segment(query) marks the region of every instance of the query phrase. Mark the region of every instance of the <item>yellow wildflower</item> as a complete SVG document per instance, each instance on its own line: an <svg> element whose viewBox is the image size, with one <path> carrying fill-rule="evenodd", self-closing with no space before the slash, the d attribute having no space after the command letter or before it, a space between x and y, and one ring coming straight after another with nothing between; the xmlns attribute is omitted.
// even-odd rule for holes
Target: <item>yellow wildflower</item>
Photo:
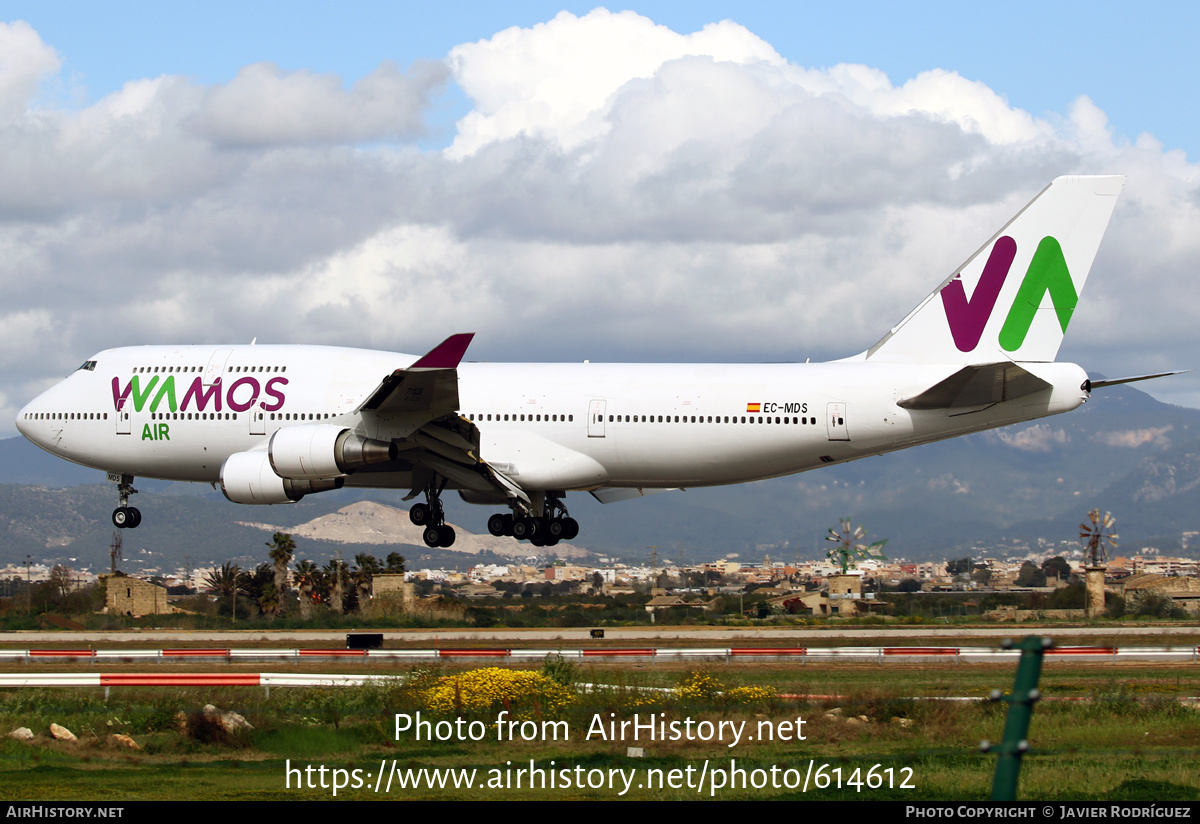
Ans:
<svg viewBox="0 0 1200 824"><path fill-rule="evenodd" d="M507 702L514 710L518 705L527 710L536 701L542 713L554 715L575 701L574 691L538 672L520 671L492 667L467 671L458 675L445 677L424 693L424 703L429 710L446 714L461 711L465 713L497 709Z"/></svg>

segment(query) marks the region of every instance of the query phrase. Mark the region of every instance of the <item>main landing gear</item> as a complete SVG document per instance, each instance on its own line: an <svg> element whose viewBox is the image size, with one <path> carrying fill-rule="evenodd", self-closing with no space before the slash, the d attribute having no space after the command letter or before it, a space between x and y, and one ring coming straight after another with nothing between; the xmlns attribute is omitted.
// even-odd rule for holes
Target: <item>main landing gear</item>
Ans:
<svg viewBox="0 0 1200 824"><path fill-rule="evenodd" d="M113 512L111 518L114 526L121 529L138 527L143 519L140 512L137 508L128 506L129 496L138 492L132 485L134 477L127 475L115 476L118 484L119 506Z"/></svg>
<svg viewBox="0 0 1200 824"><path fill-rule="evenodd" d="M529 540L532 545L540 547L557 545L560 540L571 540L577 536L579 531L578 522L569 516L565 507L558 496L547 494L544 502L543 513L539 518L514 510L514 514L498 513L491 516L488 521L489 532L495 537L508 536L523 540Z"/></svg>
<svg viewBox="0 0 1200 824"><path fill-rule="evenodd" d="M413 524L424 528L422 538L426 545L432 548L441 547L450 547L454 542L456 537L455 530L444 522L444 513L440 499L441 493L445 485L445 480L438 487L431 485L425 489L426 502L414 504L410 509L409 516Z"/></svg>

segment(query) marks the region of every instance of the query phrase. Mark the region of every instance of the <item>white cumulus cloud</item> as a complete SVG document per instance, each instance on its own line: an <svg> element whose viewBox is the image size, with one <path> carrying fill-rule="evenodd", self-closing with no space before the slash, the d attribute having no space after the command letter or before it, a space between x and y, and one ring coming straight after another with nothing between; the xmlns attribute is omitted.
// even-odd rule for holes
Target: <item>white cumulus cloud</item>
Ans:
<svg viewBox="0 0 1200 824"><path fill-rule="evenodd" d="M298 143L342 143L411 136L423 132L423 116L429 97L448 77L444 64L424 61L406 75L393 63L385 61L375 71L358 81L347 92L338 77L302 71L287 73L266 62L245 66L229 84L211 88L190 123L195 130L218 143L246 146L259 146Z"/></svg>
<svg viewBox="0 0 1200 824"><path fill-rule="evenodd" d="M26 114L28 107L37 94L39 85L46 76L55 73L60 67L60 60L55 50L46 45L36 31L25 22L18 21L7 24L0 21L0 128Z"/></svg>
<svg viewBox="0 0 1200 824"><path fill-rule="evenodd" d="M549 22L526 29L512 27L487 40L455 47L448 58L457 82L475 103L475 108L460 124L451 155L460 158L491 142L523 135L550 140L562 149L571 149L607 131L600 114L614 93L629 81L653 76L665 62L689 56L704 56L716 61L740 64L762 61L781 66L784 61L766 42L730 20L711 24L692 34L682 35L629 11L613 13L601 8L581 17L564 11Z"/></svg>
<svg viewBox="0 0 1200 824"><path fill-rule="evenodd" d="M59 69L58 57L29 26L10 24L0 31L28 59L11 60L0 46L0 286L6 298L0 338L30 355L0 362L0 394L13 403L98 350L124 344L168 342L318 342L422 352L453 331L476 331L471 356L492 360L798 360L847 356L871 345L1057 174L1120 172L1130 176L1064 344L1063 357L1108 374L1136 374L1200 363L1192 306L1200 300L1200 169L1147 134L1130 141L1112 134L1104 112L1084 97L1059 116L1037 118L1008 104L1001 91L934 66L907 80L858 63L816 69L787 61L760 36L729 20L680 34L634 13L598 10L580 17L568 14L453 48L445 62L399 70L382 55L377 70L347 87L338 77L254 63L228 83L208 86L177 76L130 79L123 89L77 111L35 105L38 86ZM439 85L452 75L472 106L445 150L415 147ZM1051 449L1062 430L1050 427L1010 436L1019 449ZM1179 397L1200 404L1200 388Z"/></svg>

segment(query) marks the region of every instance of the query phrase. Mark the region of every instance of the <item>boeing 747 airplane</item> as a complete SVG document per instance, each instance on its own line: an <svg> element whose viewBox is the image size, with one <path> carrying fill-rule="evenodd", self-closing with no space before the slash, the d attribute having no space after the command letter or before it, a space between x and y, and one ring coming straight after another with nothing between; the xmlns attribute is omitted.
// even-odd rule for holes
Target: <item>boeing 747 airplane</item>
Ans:
<svg viewBox="0 0 1200 824"><path fill-rule="evenodd" d="M579 529L563 502L569 491L586 491L606 503L665 489L732 484L781 476L1073 410L1098 386L1150 377L1090 382L1080 366L1054 361L1124 181L1122 176L1059 177L870 349L828 364L498 364L462 362L472 334L454 334L423 356L305 345L145 346L103 350L21 410L16 423L22 435L54 455L108 472L120 495L111 520L119 528L138 527L142 514L128 503L136 476L218 484L230 502L277 505L343 486L404 489L419 500L409 512L428 546L451 546L456 535L444 520L441 495L451 488L469 502L497 507L488 530L545 546L575 537Z"/></svg>

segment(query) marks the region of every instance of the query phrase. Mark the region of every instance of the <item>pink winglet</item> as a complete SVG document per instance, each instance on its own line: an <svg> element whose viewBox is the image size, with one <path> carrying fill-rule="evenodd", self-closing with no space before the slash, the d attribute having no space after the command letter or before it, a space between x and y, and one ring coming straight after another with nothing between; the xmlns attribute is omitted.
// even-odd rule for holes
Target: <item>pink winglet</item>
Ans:
<svg viewBox="0 0 1200 824"><path fill-rule="evenodd" d="M413 364L410 368L449 369L458 367L475 333L460 333L449 337Z"/></svg>

